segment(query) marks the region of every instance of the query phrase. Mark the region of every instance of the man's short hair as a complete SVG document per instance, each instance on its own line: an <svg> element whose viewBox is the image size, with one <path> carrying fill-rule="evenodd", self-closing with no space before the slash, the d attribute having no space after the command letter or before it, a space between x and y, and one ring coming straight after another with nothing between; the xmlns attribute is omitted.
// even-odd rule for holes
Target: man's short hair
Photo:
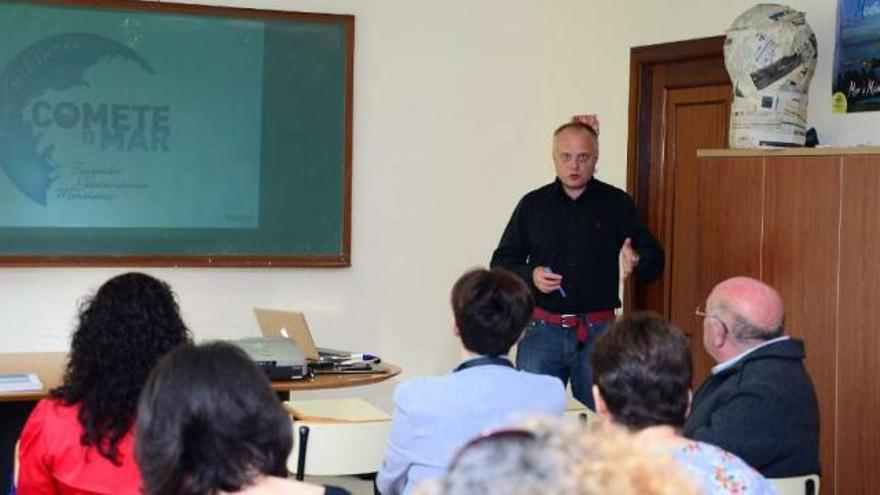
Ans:
<svg viewBox="0 0 880 495"><path fill-rule="evenodd" d="M588 125L581 122L570 122L563 124L556 129L553 134L554 138L562 132L570 129L573 130L582 130L587 132L593 136L594 138L598 139L598 134L594 128Z"/></svg>
<svg viewBox="0 0 880 495"><path fill-rule="evenodd" d="M726 318L730 323L726 324L730 333L730 337L741 344L748 345L749 341L765 341L774 339L784 335L784 318L775 328L767 328L754 324L741 314L737 312L735 308L725 301L720 301L710 308L707 308L707 315L722 321Z"/></svg>
<svg viewBox="0 0 880 495"><path fill-rule="evenodd" d="M632 313L622 317L604 334L598 337L590 353L592 376L614 421L635 430L658 425L683 426L687 412L692 375L692 364L687 341L681 332L659 316L651 313Z"/></svg>
<svg viewBox="0 0 880 495"><path fill-rule="evenodd" d="M784 334L784 319L779 325L774 328L764 328L753 323L743 316L730 309L725 310L733 318L733 323L730 327L733 338L740 343L744 343L753 340L761 340L765 341L774 339L780 337ZM725 307L725 305L720 306Z"/></svg>
<svg viewBox="0 0 880 495"><path fill-rule="evenodd" d="M451 299L455 322L464 346L468 350L475 353L494 356L506 354L512 345L517 341L529 320L534 308L534 299L530 288L515 274L500 268L491 269L475 269L464 274L454 285Z"/></svg>

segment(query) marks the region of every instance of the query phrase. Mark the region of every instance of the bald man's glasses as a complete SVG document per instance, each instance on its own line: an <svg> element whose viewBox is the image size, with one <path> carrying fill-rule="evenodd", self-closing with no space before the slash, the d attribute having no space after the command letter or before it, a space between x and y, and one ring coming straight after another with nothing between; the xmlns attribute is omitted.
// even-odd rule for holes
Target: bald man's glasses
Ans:
<svg viewBox="0 0 880 495"><path fill-rule="evenodd" d="M729 328L723 320L718 317L713 315L707 314L705 307L705 303L700 303L695 310L695 315L702 318L709 318L713 319L719 323L723 328L726 334L730 334Z"/></svg>

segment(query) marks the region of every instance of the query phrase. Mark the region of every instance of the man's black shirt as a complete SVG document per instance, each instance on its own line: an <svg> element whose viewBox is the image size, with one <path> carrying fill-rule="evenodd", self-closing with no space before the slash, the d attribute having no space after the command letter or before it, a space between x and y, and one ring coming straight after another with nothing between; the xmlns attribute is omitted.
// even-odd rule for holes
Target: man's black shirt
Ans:
<svg viewBox="0 0 880 495"><path fill-rule="evenodd" d="M664 256L662 248L640 219L634 204L626 193L593 177L584 191L576 200L572 200L565 192L559 180L526 194L519 202L492 257L491 266L507 268L518 274L534 289L537 305L546 310L558 313L583 313L620 307L619 292L619 252L626 238L631 238L632 247L640 255L640 261L633 274L645 283L655 280L661 275L664 264ZM544 295L533 285L532 272L535 266L546 266L563 276L562 285L567 297L563 298L559 290Z"/></svg>

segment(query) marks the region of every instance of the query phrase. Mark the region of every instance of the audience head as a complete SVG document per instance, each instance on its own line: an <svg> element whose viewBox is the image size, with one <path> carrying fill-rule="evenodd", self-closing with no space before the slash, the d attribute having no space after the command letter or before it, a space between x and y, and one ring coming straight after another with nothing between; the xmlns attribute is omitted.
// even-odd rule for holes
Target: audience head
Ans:
<svg viewBox="0 0 880 495"><path fill-rule="evenodd" d="M610 415L615 422L633 430L639 430L651 426L668 425L676 427L683 426L689 405L692 374L692 365L687 341L683 335L659 316L649 313L632 313L623 316L606 332L597 339L592 348L590 357L592 374L594 382L593 390L598 412Z"/></svg>
<svg viewBox="0 0 880 495"><path fill-rule="evenodd" d="M95 294L83 302L80 309L78 326L73 335L67 364L61 385L51 392L51 396L67 404L80 404L79 420L83 428L81 441L85 445L95 446L101 455L118 463L118 443L130 429L134 420L138 397L151 370L163 355L190 339L188 330L181 318L174 295L167 283L142 273L127 273L115 277L104 283Z"/></svg>
<svg viewBox="0 0 880 495"><path fill-rule="evenodd" d="M463 447L450 464L448 474L443 478L439 493L450 495L460 495L493 493L518 494L565 493L564 463L559 454L547 451L535 433L524 429L496 430L473 440Z"/></svg>
<svg viewBox="0 0 880 495"><path fill-rule="evenodd" d="M692 495L697 489L666 450L645 440L640 440L620 428L609 426L587 429L577 422L554 419L537 419L529 422L523 430L503 430L485 435L470 442L457 454L443 478L425 484L418 489L419 495L480 495L488 493L502 493L510 495L606 495Z"/></svg>
<svg viewBox="0 0 880 495"><path fill-rule="evenodd" d="M735 277L719 283L711 292L706 302L703 324L704 345L708 353L718 362L724 362L763 342L783 335L784 308L782 299L779 293L767 284L748 277Z"/></svg>
<svg viewBox="0 0 880 495"><path fill-rule="evenodd" d="M477 269L465 273L454 285L451 298L456 327L465 348L472 353L496 356L506 354L521 335L531 316L534 306L534 301L531 289L518 277L505 269L495 268L491 270Z"/></svg>
<svg viewBox="0 0 880 495"><path fill-rule="evenodd" d="M217 342L195 346L184 346L171 353L159 363L146 384L139 404L135 450L142 474L144 491L150 495L206 495L221 492L234 492L246 487L263 475L286 477L286 460L292 446L292 425L265 376L242 350L228 343Z"/></svg>

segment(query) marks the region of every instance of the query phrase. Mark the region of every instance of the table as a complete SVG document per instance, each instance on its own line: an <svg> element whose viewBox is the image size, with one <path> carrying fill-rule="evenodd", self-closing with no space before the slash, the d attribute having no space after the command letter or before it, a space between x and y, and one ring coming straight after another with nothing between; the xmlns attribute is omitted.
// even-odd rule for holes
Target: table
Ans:
<svg viewBox="0 0 880 495"><path fill-rule="evenodd" d="M364 373L325 373L317 374L310 378L284 381L273 381L270 386L277 392L287 392L305 390L330 389L352 387L372 384L384 381L400 374L401 368L396 365L383 362L376 367L378 372Z"/></svg>
<svg viewBox="0 0 880 495"><path fill-rule="evenodd" d="M59 385L63 376L65 361L67 353L63 352L38 352L36 353L0 353L0 374L36 373L43 385L43 390L39 391L19 392L0 392L0 402L18 402L35 401L47 396L49 390Z"/></svg>
<svg viewBox="0 0 880 495"><path fill-rule="evenodd" d="M38 353L0 353L0 374L24 373L33 372L37 374L44 386L42 391L0 393L0 402L18 402L35 401L47 396L49 390L59 385L62 379L67 352L40 352ZM278 392L287 392L301 390L310 390L352 387L373 384L392 378L401 372L401 367L388 363L383 363L378 366L380 373L318 374L311 378L271 382L272 389Z"/></svg>
<svg viewBox="0 0 880 495"><path fill-rule="evenodd" d="M5 495L10 484L9 475L11 471L13 446L17 440L24 423L38 400L47 396L49 391L60 384L63 376L67 352L38 352L36 353L0 353L0 374L36 373L43 385L43 389L39 391L21 392L0 392L0 495ZM299 380L280 381L272 382L272 389L281 394L293 391L353 387L377 383L398 375L401 371L401 367L388 363L381 363L377 373L337 374L321 374Z"/></svg>

